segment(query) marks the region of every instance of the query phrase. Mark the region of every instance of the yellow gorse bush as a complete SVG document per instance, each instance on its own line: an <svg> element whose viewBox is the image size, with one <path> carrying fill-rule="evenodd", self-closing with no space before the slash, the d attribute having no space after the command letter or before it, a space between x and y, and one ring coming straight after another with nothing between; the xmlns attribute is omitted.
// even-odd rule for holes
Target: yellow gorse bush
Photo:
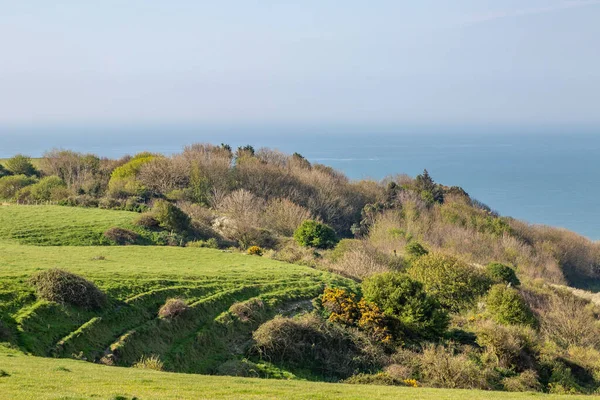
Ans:
<svg viewBox="0 0 600 400"><path fill-rule="evenodd" d="M324 308L331 313L327 319L331 322L357 327L371 335L374 339L379 340L384 343L389 343L392 338L386 325L383 313L378 306L363 299L357 302L356 297L353 293L349 293L342 289L336 288L326 288L321 298Z"/></svg>

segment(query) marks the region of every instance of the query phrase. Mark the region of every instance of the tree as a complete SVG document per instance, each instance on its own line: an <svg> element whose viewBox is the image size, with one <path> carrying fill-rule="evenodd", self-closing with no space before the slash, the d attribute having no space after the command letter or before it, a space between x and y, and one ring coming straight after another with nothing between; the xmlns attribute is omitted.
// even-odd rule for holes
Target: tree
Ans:
<svg viewBox="0 0 600 400"><path fill-rule="evenodd" d="M444 199L444 194L443 190L440 185L436 184L431 177L426 169L425 169L423 173L417 176L414 183L416 191L420 194L422 198L426 203L431 204L436 202L439 203L443 203Z"/></svg>
<svg viewBox="0 0 600 400"><path fill-rule="evenodd" d="M31 158L22 154L18 154L6 161L5 165L8 170L14 175L19 175L32 176L37 175L37 171L31 162Z"/></svg>

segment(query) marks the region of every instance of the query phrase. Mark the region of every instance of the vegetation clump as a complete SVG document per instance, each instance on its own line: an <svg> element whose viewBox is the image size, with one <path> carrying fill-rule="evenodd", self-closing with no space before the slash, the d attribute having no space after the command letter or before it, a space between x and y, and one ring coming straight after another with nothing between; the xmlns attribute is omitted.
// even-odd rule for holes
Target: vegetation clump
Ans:
<svg viewBox="0 0 600 400"><path fill-rule="evenodd" d="M158 371L164 371L164 364L157 355L153 355L151 356L142 356L139 361L132 365L134 368L143 369L148 369Z"/></svg>
<svg viewBox="0 0 600 400"><path fill-rule="evenodd" d="M87 309L99 309L106 305L107 301L106 295L91 282L80 276L60 269L50 269L37 273L30 278L30 283L34 286L37 296L42 299L62 304L66 304Z"/></svg>
<svg viewBox="0 0 600 400"><path fill-rule="evenodd" d="M135 232L124 228L118 227L112 227L104 232L103 236L110 241L119 245L131 245L136 243L139 239L139 235Z"/></svg>
<svg viewBox="0 0 600 400"><path fill-rule="evenodd" d="M159 309L158 314L159 318L171 319L183 315L189 308L187 304L183 299L179 298L172 298L167 300L163 306Z"/></svg>
<svg viewBox="0 0 600 400"><path fill-rule="evenodd" d="M369 351L369 342L364 339L357 333L351 333L310 313L299 317L293 318L279 316L263 324L252 334L260 354L273 362L279 362L293 369L307 369L318 375L332 378L343 379L352 375L357 371L366 371L379 365L379 354Z"/></svg>
<svg viewBox="0 0 600 400"><path fill-rule="evenodd" d="M455 312L474 305L476 299L487 291L490 285L490 279L475 267L469 265L453 257L437 253L431 253L417 259L407 270L409 276L422 283L427 293L436 297L442 306L450 311Z"/></svg>
<svg viewBox="0 0 600 400"><path fill-rule="evenodd" d="M494 262L486 265L486 271L487 273L494 283L503 283L510 284L514 286L520 285L520 282L516 275L514 269L504 264Z"/></svg>
<svg viewBox="0 0 600 400"><path fill-rule="evenodd" d="M5 162L5 167L11 174L16 175L35 176L39 173L35 168L31 162L31 158L21 154L19 154L12 157Z"/></svg>
<svg viewBox="0 0 600 400"><path fill-rule="evenodd" d="M321 298L321 303L328 315L328 321L335 323L340 323L349 326L357 327L365 332L372 338L383 343L387 344L391 342L393 338L389 331L385 317L377 305L364 299L356 301L354 294L338 288L326 288Z"/></svg>
<svg viewBox="0 0 600 400"><path fill-rule="evenodd" d="M388 272L371 276L363 282L362 289L365 299L378 305L386 316L395 322L395 331L404 336L415 338L432 338L440 337L445 331L448 326L449 320L448 314L441 307L437 300L425 292L422 284L401 273Z"/></svg>
<svg viewBox="0 0 600 400"><path fill-rule="evenodd" d="M486 308L494 320L499 323L509 325L535 325L536 321L532 311L527 304L524 299L516 289L508 287L504 284L493 285L485 299Z"/></svg>
<svg viewBox="0 0 600 400"><path fill-rule="evenodd" d="M179 233L184 233L189 230L191 221L190 217L181 210L181 209L169 202L164 200L156 200L152 209L152 214L161 227L167 230Z"/></svg>
<svg viewBox="0 0 600 400"><path fill-rule="evenodd" d="M331 227L313 220L305 220L294 233L294 238L298 244L302 246L323 249L333 248L337 243L337 239L335 231Z"/></svg>
<svg viewBox="0 0 600 400"><path fill-rule="evenodd" d="M263 256L263 251L261 247L257 246L252 246L248 248L247 253L249 255Z"/></svg>

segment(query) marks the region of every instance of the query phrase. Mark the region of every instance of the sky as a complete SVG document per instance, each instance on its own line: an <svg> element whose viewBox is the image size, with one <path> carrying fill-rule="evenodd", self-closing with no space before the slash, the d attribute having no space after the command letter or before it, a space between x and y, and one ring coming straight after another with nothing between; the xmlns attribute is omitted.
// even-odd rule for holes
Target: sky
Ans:
<svg viewBox="0 0 600 400"><path fill-rule="evenodd" d="M0 125L9 126L57 124L243 123L480 124L574 124L600 126L600 0L386 0L370 1L172 0L168 1L114 0L90 1L0 0Z"/></svg>

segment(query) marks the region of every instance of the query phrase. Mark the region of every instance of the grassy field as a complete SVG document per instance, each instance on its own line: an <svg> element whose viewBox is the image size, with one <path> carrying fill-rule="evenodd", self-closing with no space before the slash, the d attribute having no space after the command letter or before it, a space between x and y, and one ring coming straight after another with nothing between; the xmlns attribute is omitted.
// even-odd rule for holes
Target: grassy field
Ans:
<svg viewBox="0 0 600 400"><path fill-rule="evenodd" d="M364 399L455 400L515 400L537 398L548 400L563 399L582 400L590 396L556 396L527 393L490 392L471 390L452 390L334 384L287 380L272 380L169 373L131 368L110 367L72 360L43 358L28 356L12 351L0 351L0 369L8 375L0 376L0 398L5 399L37 400L42 399L106 399L119 400L179 399Z"/></svg>
<svg viewBox="0 0 600 400"><path fill-rule="evenodd" d="M22 244L63 246L61 245L79 245L86 246L93 245L108 244L107 240L103 237L103 233L110 227L117 226L125 228L134 229L133 221L139 217L138 213L123 211L107 210L95 208L84 208L53 206L46 205L36 206L5 205L0 207L0 236L3 241L11 241Z"/></svg>

